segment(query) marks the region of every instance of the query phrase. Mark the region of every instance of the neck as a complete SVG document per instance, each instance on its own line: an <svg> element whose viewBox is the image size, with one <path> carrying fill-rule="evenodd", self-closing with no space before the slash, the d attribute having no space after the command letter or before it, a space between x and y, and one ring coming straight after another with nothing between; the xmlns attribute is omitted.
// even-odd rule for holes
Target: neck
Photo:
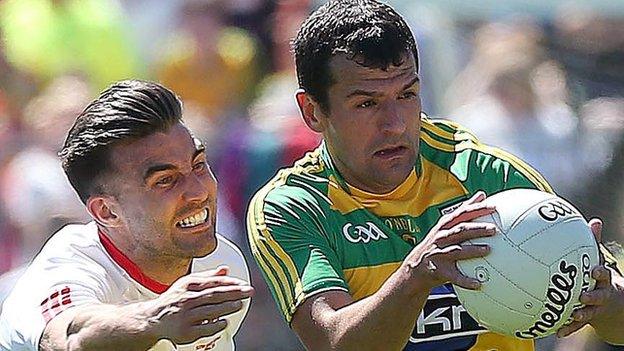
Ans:
<svg viewBox="0 0 624 351"><path fill-rule="evenodd" d="M385 184L366 182L362 181L355 175L349 173L347 168L336 165L338 170L348 185L368 193L379 195L387 194L391 192L397 188L401 183L397 184Z"/></svg>
<svg viewBox="0 0 624 351"><path fill-rule="evenodd" d="M138 274L147 277L148 280L153 280L163 285L169 286L175 281L188 273L192 258L183 258L166 255L161 254L163 253L154 254L152 250L139 245L128 235L124 235L119 232L100 227L99 230L109 240L109 245L105 244L106 249L116 262L129 273L128 270L138 269Z"/></svg>
<svg viewBox="0 0 624 351"><path fill-rule="evenodd" d="M128 256L142 271L147 276L161 283L169 286L178 279L185 275L189 272L192 259L186 259L174 258L169 256L165 257L157 255L153 255L149 257L145 255L134 255L135 258Z"/></svg>
<svg viewBox="0 0 624 351"><path fill-rule="evenodd" d="M409 175L409 173L404 177L402 181L396 184L382 183L375 182L369 179L363 179L350 170L338 157L335 157L329 152L331 159L336 169L340 174L346 183L351 186L368 193L380 195L390 193L402 184Z"/></svg>

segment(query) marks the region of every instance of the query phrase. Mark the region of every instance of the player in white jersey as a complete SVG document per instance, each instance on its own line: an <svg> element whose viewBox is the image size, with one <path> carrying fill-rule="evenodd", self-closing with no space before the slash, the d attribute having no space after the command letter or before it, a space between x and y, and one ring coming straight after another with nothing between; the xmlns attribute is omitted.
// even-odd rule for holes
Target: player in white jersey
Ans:
<svg viewBox="0 0 624 351"><path fill-rule="evenodd" d="M158 84L140 81L121 81L106 90L79 115L68 136L60 155L68 178L94 220L90 223L70 225L55 233L36 257L4 303L0 320L0 350L234 350L234 336L247 312L253 289L249 284L249 274L244 258L236 246L215 232L216 214L216 181L207 164L204 146L193 137L181 121L181 103L172 92Z"/></svg>
<svg viewBox="0 0 624 351"><path fill-rule="evenodd" d="M144 301L156 298L169 287L149 278L134 264L102 233L98 231L95 221L84 225L69 225L54 235L30 266L6 301L4 314L0 326L2 347L12 350L25 349L35 349L46 322L70 306L87 304L94 305L105 303L111 304ZM234 244L217 234L217 248L210 255L192 260L191 273L208 271L224 265L231 267L229 275L247 281L249 280L249 274L242 254ZM248 309L248 301L244 301L244 308L226 317L229 326L217 335L200 339L191 346L177 348L181 350L233 350L233 337L240 325ZM169 340L162 340L152 350L170 350L175 349ZM30 344L26 347L5 344L3 340L16 340ZM46 296L45 291L53 293Z"/></svg>

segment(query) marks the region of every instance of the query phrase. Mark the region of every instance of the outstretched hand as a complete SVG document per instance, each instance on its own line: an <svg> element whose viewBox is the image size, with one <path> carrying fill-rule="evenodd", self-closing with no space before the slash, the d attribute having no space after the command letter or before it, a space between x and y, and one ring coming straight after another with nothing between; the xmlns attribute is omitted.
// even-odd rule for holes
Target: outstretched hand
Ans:
<svg viewBox="0 0 624 351"><path fill-rule="evenodd" d="M242 309L243 305L242 300L252 297L254 290L247 282L227 275L230 270L226 267L220 267L214 270L190 274L179 279L166 291L158 298L152 301L152 311L149 323L153 324L153 329L158 338L167 338L178 344L190 343L202 337L215 335L227 327L227 320L223 318Z"/></svg>

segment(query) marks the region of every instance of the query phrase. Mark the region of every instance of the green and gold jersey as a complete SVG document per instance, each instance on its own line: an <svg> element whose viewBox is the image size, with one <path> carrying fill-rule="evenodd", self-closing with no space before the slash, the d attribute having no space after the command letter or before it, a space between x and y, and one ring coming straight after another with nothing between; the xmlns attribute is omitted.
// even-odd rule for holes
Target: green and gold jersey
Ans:
<svg viewBox="0 0 624 351"><path fill-rule="evenodd" d="M420 151L414 170L402 184L390 193L379 195L365 192L348 185L335 168L324 144L298 161L291 168L282 170L252 199L248 214L248 234L253 254L266 279L279 309L289 323L298 305L310 296L328 290L344 290L356 300L372 295L400 265L405 256L421 241L442 215L451 211L477 191L482 189L489 195L509 188L532 188L553 192L547 182L528 165L506 152L481 144L473 135L448 121L432 120L423 115L420 139ZM404 350L533 350L533 341L507 337L488 332L469 316L458 301L451 285L447 284L432 290L424 309L416 319L416 326Z"/></svg>

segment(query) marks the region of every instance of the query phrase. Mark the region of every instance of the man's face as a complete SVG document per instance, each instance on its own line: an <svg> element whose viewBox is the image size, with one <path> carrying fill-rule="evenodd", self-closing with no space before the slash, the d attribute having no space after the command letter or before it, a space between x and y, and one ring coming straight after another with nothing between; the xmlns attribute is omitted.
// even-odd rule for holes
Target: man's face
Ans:
<svg viewBox="0 0 624 351"><path fill-rule="evenodd" d="M391 66L386 70L366 68L343 55L334 56L329 62L334 82L328 91L329 101L329 112L320 114L319 119L322 126L322 132L333 159L341 173L349 183L363 190L379 193L389 192L405 180L413 168L418 152L421 104L420 95L420 83L413 54L408 53L400 66Z"/></svg>
<svg viewBox="0 0 624 351"><path fill-rule="evenodd" d="M197 141L181 123L176 123L167 132L158 132L130 143L113 147L110 157L114 172L113 185L116 200L122 212L117 214L121 217L130 237L135 241L129 247L142 255L172 256L179 258L201 257L212 252L216 246L215 232L217 187L215 178L208 166L203 146Z"/></svg>

